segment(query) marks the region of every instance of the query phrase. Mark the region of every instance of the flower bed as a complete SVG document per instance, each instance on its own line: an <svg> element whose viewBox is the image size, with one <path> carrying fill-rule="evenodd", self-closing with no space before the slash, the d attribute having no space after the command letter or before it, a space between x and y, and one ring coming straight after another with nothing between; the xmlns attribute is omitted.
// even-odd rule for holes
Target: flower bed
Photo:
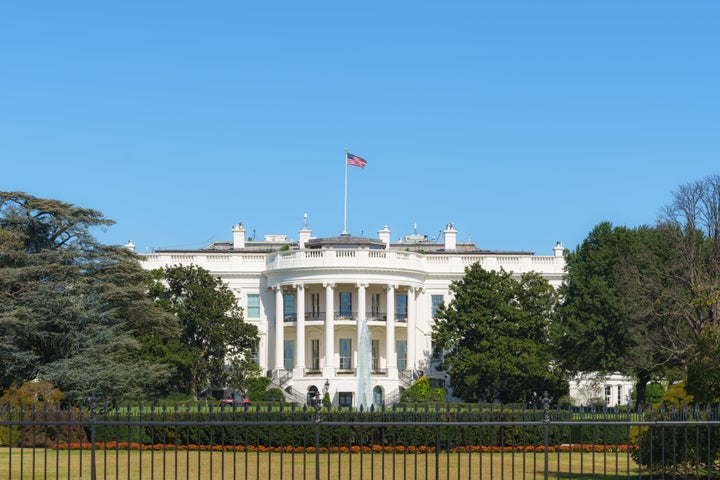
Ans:
<svg viewBox="0 0 720 480"><path fill-rule="evenodd" d="M181 451L211 451L244 452L299 453L315 453L315 446L306 447L294 446L273 447L248 445L205 445L187 444L183 445L165 444L145 444L134 442L98 442L94 444L96 450ZM319 453L374 453L419 454L431 453L436 451L436 446L407 446L355 445L350 447L345 446L319 447ZM471 445L467 446L456 446L444 450L452 453L536 453L545 452L545 446L488 446ZM547 447L547 452L580 452L584 453L599 452L615 453L620 452L630 452L638 449L636 445L571 444L556 446ZM90 442L57 444L55 448L59 450L89 450L93 447Z"/></svg>

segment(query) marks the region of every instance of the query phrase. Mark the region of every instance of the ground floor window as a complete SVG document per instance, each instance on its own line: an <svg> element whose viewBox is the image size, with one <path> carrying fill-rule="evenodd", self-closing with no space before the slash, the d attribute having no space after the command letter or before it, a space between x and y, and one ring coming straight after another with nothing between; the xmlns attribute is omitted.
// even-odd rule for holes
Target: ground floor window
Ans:
<svg viewBox="0 0 720 480"><path fill-rule="evenodd" d="M352 403L353 393L351 392L339 392L338 394L339 406L342 407L352 407Z"/></svg>
<svg viewBox="0 0 720 480"><path fill-rule="evenodd" d="M342 370L348 370L352 369L352 344L351 339L339 339L339 347L340 363L339 368Z"/></svg>
<svg viewBox="0 0 720 480"><path fill-rule="evenodd" d="M289 371L294 369L294 340L284 340L284 362L285 370Z"/></svg>
<svg viewBox="0 0 720 480"><path fill-rule="evenodd" d="M373 390L373 404L375 408L379 408L382 407L384 402L383 397L383 391L381 387L380 386L376 386Z"/></svg>
<svg viewBox="0 0 720 480"><path fill-rule="evenodd" d="M320 370L320 348L319 339L311 339L312 362L312 370L316 371Z"/></svg>
<svg viewBox="0 0 720 480"><path fill-rule="evenodd" d="M373 340L371 341L372 359L372 370L376 372L379 368L379 340Z"/></svg>
<svg viewBox="0 0 720 480"><path fill-rule="evenodd" d="M396 363L398 370L403 371L407 369L407 341L403 340L398 340L396 343Z"/></svg>

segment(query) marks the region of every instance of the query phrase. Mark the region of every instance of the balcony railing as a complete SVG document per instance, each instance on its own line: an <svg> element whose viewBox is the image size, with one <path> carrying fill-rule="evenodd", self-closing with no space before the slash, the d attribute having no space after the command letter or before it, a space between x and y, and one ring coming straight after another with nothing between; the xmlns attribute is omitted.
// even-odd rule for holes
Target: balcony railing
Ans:
<svg viewBox="0 0 720 480"><path fill-rule="evenodd" d="M335 371L336 376L352 376L356 375L356 369L354 368L336 368Z"/></svg>
<svg viewBox="0 0 720 480"><path fill-rule="evenodd" d="M358 317L358 312L354 311L336 311L333 315L334 320L339 321L357 321ZM326 317L326 312L305 312L305 321L325 321ZM387 312L377 312L366 314L367 321L383 322L387 321ZM294 313L283 314L284 322L289 323L297 322L297 314ZM407 314L401 313L395 313L395 321L401 323L407 323Z"/></svg>

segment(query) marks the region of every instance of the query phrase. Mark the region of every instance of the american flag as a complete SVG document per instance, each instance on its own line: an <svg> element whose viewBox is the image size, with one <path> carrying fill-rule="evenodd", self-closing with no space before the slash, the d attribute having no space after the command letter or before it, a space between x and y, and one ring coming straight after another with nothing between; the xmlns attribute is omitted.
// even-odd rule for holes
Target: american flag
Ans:
<svg viewBox="0 0 720 480"><path fill-rule="evenodd" d="M349 153L347 153L346 156L346 164L352 166L356 166L364 169L367 163L367 161L360 157Z"/></svg>

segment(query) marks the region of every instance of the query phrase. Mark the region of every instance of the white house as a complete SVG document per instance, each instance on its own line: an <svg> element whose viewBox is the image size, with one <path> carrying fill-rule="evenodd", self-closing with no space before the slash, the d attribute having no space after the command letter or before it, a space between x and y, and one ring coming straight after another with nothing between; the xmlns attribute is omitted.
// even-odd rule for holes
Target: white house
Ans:
<svg viewBox="0 0 720 480"><path fill-rule="evenodd" d="M589 373L582 373L570 380L569 396L573 405L592 405L603 404L609 407L622 406L627 406L630 402L632 392L635 386L634 378L617 373L602 374L595 372Z"/></svg>
<svg viewBox="0 0 720 480"><path fill-rule="evenodd" d="M537 271L557 288L562 281L565 266L562 243L558 242L549 256L537 256L531 252L491 251L479 249L475 244L457 242L457 232L452 224L447 224L442 241L432 241L421 235L411 235L396 243L391 241L391 232L386 225L375 239L344 235L328 238L313 238L307 226L299 231L299 241L289 241L285 235L268 235L262 240L247 237L247 232L241 223L232 228L233 242L216 242L200 250L161 250L143 256L143 268L152 269L174 265L196 265L221 278L237 296L247 321L257 325L260 335L256 360L279 387L300 400L328 387L334 405L368 406L392 403L422 373L438 386L445 386L446 374L440 368L441 353L431 344L431 327L436 306L448 301L450 283L463 277L465 267L478 262L488 270L504 269L515 274Z"/></svg>

